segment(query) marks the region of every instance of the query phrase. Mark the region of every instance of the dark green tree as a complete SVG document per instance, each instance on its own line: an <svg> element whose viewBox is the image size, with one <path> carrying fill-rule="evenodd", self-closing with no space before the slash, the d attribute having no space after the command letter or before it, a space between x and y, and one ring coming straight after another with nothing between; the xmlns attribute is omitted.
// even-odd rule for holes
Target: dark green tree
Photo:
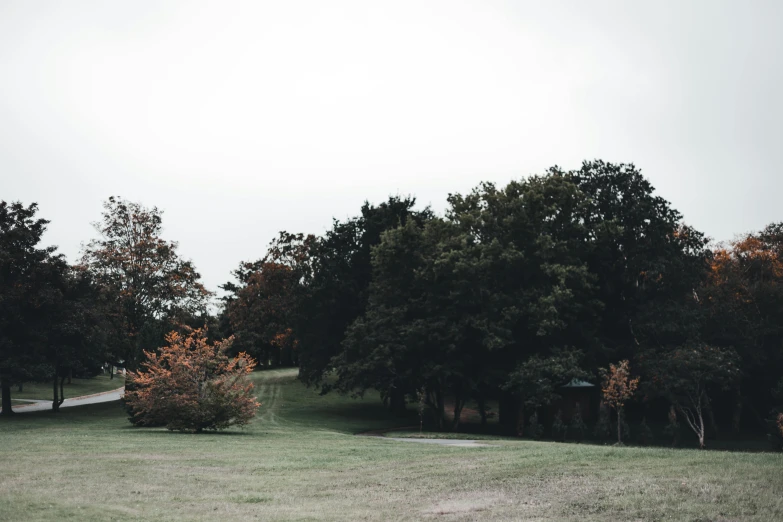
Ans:
<svg viewBox="0 0 783 522"><path fill-rule="evenodd" d="M33 368L40 368L44 362L42 352L45 346L49 312L58 290L52 287L52 275L64 269L66 262L56 253L56 247L41 248L39 244L49 222L36 216L39 207L34 203L26 207L20 203L9 203L0 200L0 380L2 384L2 415L12 414L11 399L11 386L15 381L30 377Z"/></svg>
<svg viewBox="0 0 783 522"><path fill-rule="evenodd" d="M53 410L57 412L64 399L63 386L67 378L74 374L80 375L96 373L104 360L105 347L108 343L105 328L105 312L100 299L100 290L92 281L88 272L81 267L71 267L59 265L56 272L51 273L50 288L47 305L44 346L41 353L49 369L49 377L53 385Z"/></svg>
<svg viewBox="0 0 783 522"><path fill-rule="evenodd" d="M730 389L741 375L738 356L734 350L699 344L667 350L662 350L652 354L647 354L642 358L644 372L648 377L648 394L657 393L667 398L681 415L687 425L697 436L700 448L706 448L705 440L706 436L705 417L711 405L711 394L719 390Z"/></svg>
<svg viewBox="0 0 783 522"><path fill-rule="evenodd" d="M599 331L599 337L604 350L596 355L595 365L601 367L613 360L632 358L637 347L643 344L670 345L685 342L698 332L699 322L694 319L693 295L704 275L707 261L706 240L702 234L684 224L680 213L661 197L656 195L652 185L633 164L615 164L597 160L583 163L581 169L565 173L554 167L550 172L555 175L563 175L577 186L587 200L581 208L581 221L588 232L589 244L587 263L590 273L596 275L598 298L603 303Z"/></svg>
<svg viewBox="0 0 783 522"><path fill-rule="evenodd" d="M335 220L332 229L314 243L310 250L310 274L297 308L297 321L294 329L298 342L298 356L301 380L309 385L321 386L324 392L330 388L326 378L332 370L332 358L339 354L348 327L365 312L370 292L370 283L372 275L371 255L372 247L380 243L382 233L411 221L420 227L433 216L429 209L414 210L415 198L392 197L387 201L378 205L363 204L360 216L342 222ZM402 400L401 396L395 394L395 400Z"/></svg>
<svg viewBox="0 0 783 522"><path fill-rule="evenodd" d="M491 184L483 184L466 196L451 195L448 216L477 246L482 272L482 291L488 296L484 302L487 327L500 340L489 355L489 367L493 369L487 387L497 393L503 387L506 391L500 395L500 421L508 431L523 433L525 398L509 384L509 373L535 357L545 359L573 346L591 353L597 345L596 332L601 304L596 298L595 277L589 272L587 261L591 246L589 230L584 223L587 199L567 176L555 171L543 176L511 183L501 190Z"/></svg>

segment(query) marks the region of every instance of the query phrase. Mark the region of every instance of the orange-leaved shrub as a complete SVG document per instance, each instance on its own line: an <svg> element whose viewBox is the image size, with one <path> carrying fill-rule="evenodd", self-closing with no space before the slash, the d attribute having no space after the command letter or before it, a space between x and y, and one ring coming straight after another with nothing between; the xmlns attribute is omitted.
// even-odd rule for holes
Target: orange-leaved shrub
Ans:
<svg viewBox="0 0 783 522"><path fill-rule="evenodd" d="M167 345L161 348L158 353L145 351L146 361L142 363L140 371L128 373L129 386L125 394L125 402L132 413L130 421L134 424L144 426L164 425L170 430L197 432L205 430L221 430L229 427L246 425L254 416L260 404L256 400L248 375L256 365L255 361L244 352L231 359L226 354L234 338L212 343L208 342L205 329L194 329L185 335L173 331L166 336Z"/></svg>

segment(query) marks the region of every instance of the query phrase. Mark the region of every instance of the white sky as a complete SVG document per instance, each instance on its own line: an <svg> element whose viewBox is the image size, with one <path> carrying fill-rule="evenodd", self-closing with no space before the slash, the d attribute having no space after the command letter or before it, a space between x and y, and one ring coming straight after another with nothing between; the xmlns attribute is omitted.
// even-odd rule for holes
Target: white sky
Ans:
<svg viewBox="0 0 783 522"><path fill-rule="evenodd" d="M584 158L636 163L688 222L718 240L783 220L783 29L783 1L646 1L431 1L117 2L3 0L0 4L0 199L39 203L42 216L52 221L45 240L76 260L81 244L95 235L90 225L100 217L102 201L112 194L164 209L165 237L179 241L182 254L193 260L211 290L226 281L240 261L259 258L278 230L324 233L332 219L356 215L364 199L379 203L391 194L412 194L441 213L448 192L466 192L483 180L502 183L552 167L577 168Z"/></svg>

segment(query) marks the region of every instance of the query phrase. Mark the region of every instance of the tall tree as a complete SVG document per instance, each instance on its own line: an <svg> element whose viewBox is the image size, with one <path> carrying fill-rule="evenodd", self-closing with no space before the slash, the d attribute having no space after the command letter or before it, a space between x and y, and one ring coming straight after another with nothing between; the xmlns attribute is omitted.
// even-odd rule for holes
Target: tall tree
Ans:
<svg viewBox="0 0 783 522"><path fill-rule="evenodd" d="M190 261L182 260L177 251L178 243L162 239L162 212L155 207L150 208L112 196L105 204L101 221L94 225L100 237L91 241L85 249L82 261L97 282L113 293L121 313L117 318L120 329L126 334L126 341L114 354L115 364L121 360L131 369L137 366L141 356L139 337L146 325L164 319L176 319L180 314L192 315L205 308L209 294L200 281L200 276Z"/></svg>
<svg viewBox="0 0 783 522"><path fill-rule="evenodd" d="M743 378L736 381L733 423L735 433L740 430L741 414L744 404L753 414L757 425L763 425L767 412L774 406L769 392L783 372L783 289L783 224L771 224L759 233L747 234L727 244L715 246L708 277L699 291L700 305L704 316L702 339L710 345L735 348L741 359Z"/></svg>
<svg viewBox="0 0 783 522"><path fill-rule="evenodd" d="M600 366L617 359L632 357L636 348L644 343L665 344L683 341L692 334L691 328L698 322L688 320L694 311L680 306L685 297L692 297L702 278L707 261L706 240L702 234L684 224L680 213L664 199L656 194L652 185L633 164L615 164L597 160L583 163L580 169L562 174L576 185L586 199L581 209L581 221L588 232L590 247L587 261L590 272L597 276L598 297L603 304L599 332L600 341L606 350L594 364ZM555 166L550 172L558 174L563 172Z"/></svg>
<svg viewBox="0 0 783 522"><path fill-rule="evenodd" d="M433 216L429 209L414 210L415 198L392 197L387 201L378 205L363 204L360 216L342 222L335 220L332 229L314 243L310 254L311 274L305 294L300 302L298 328L300 378L309 385L321 385L325 391L329 387L325 378L331 369L330 360L338 354L348 326L364 313L367 303L372 272L371 259L371 248L381 242L381 236L384 231L403 225L410 219L420 227Z"/></svg>
<svg viewBox="0 0 783 522"><path fill-rule="evenodd" d="M53 410L57 412L64 399L63 386L67 378L72 375L97 370L104 361L103 356L107 342L105 326L104 308L100 299L100 290L92 281L88 273L81 267L63 267L51 276L52 280L45 333L46 339L42 354L50 373L49 377L53 385Z"/></svg>
<svg viewBox="0 0 783 522"><path fill-rule="evenodd" d="M298 341L296 334L299 306L311 277L310 254L316 237L282 232L271 244L265 257L255 262L243 262L233 274L237 282L229 282L220 287L229 293L224 299L224 312L228 326L235 338L232 350L247 352L263 364L290 365L296 361Z"/></svg>
<svg viewBox="0 0 783 522"><path fill-rule="evenodd" d="M483 184L466 196L451 195L448 217L467 234L480 252L475 258L481 260L481 285L488 298L483 306L491 329L502 342L489 353L492 382L487 384L490 389L507 391L500 396L500 421L509 431L524 432L525 400L519 378L509 382L510 373L534 357L546 359L566 350L576 348L590 353L596 345L596 332L601 304L596 298L595 279L587 264L591 243L583 218L588 201L571 180L561 173L553 171L546 175L513 182L500 189L491 184Z"/></svg>
<svg viewBox="0 0 783 522"><path fill-rule="evenodd" d="M336 385L342 392L378 388L394 409L400 411L406 399L423 390L423 399L435 413L436 424L443 425L446 394L454 399L453 429L459 427L461 411L468 398L478 394L487 358L485 352L495 340L489 330L482 304L488 295L481 292L479 264L474 256L477 252L457 226L441 219L430 219L423 229L412 221L384 233L380 244L373 248L372 257L373 274L367 311L348 328L342 351L332 361L338 379Z"/></svg>
<svg viewBox="0 0 783 522"><path fill-rule="evenodd" d="M39 244L49 222L36 216L39 207L34 203L26 207L20 203L9 203L0 200L0 379L2 383L2 415L12 414L11 397L11 385L16 380L30 375L30 369L43 365L42 351L46 343L46 333L51 305L56 299L58 289L52 286L53 275L64 269L65 263L61 256L55 254L56 247L39 248Z"/></svg>

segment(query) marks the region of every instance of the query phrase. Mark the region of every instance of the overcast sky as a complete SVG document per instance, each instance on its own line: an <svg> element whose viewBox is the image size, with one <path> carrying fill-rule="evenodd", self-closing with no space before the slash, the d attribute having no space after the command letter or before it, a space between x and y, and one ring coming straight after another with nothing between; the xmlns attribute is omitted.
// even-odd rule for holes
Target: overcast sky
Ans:
<svg viewBox="0 0 783 522"><path fill-rule="evenodd" d="M483 180L504 183L557 165L576 169L584 158L635 163L690 224L720 240L783 220L783 1L507 1L417 1L111 2L3 0L0 4L0 199L40 203L40 215L52 221L45 239L75 261L107 196L116 195L164 209L165 237L179 241L182 254L194 261L211 290L227 280L240 260L257 259L279 229L323 234L333 219L355 215L363 201L380 202L391 194L412 194L441 213L448 192L466 192Z"/></svg>

